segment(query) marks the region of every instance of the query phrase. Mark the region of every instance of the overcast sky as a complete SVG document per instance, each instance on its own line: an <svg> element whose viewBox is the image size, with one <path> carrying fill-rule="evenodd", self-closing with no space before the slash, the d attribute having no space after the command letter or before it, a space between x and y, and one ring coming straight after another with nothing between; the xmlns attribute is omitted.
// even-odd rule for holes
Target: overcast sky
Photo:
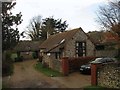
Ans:
<svg viewBox="0 0 120 90"><path fill-rule="evenodd" d="M99 6L104 4L108 1L106 0L16 0L17 3L15 7L12 11L14 14L17 13L22 12L22 17L23 21L21 25L19 25L19 28L20 32L24 31L28 24L30 19L35 16L40 15L44 18L52 16L54 16L55 19L60 19L61 17L63 21L67 20L67 22L69 25L68 29L71 29L81 27L86 32L96 30L98 30L98 26L96 22L95 21L97 17L96 15L96 11L97 11Z"/></svg>

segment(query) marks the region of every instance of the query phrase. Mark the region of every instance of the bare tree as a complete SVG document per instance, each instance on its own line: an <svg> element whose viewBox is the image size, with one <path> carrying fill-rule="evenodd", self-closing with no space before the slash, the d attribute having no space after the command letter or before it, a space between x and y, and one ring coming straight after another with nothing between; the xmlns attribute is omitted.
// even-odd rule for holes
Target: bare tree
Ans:
<svg viewBox="0 0 120 90"><path fill-rule="evenodd" d="M98 10L99 14L96 16L98 16L98 20L97 20L99 24L104 28L102 29L109 30L110 30L118 34L120 38L120 1L118 0L115 1L113 2L114 1L109 2L109 4L105 6L100 6L99 8L99 12Z"/></svg>
<svg viewBox="0 0 120 90"><path fill-rule="evenodd" d="M65 30L68 26L68 24L66 24L66 21L62 22L62 19L57 19L57 20L52 17L47 18L43 19L42 20L41 16L37 16L35 17L34 17L31 19L29 24L26 29L28 29L24 32L31 38L31 40L35 41L42 40L42 41L46 40L48 35L53 35L53 34L65 31Z"/></svg>
<svg viewBox="0 0 120 90"><path fill-rule="evenodd" d="M24 32L34 41L36 41L41 39L41 33L42 21L41 16L36 16L31 19L29 24L26 29L28 29Z"/></svg>

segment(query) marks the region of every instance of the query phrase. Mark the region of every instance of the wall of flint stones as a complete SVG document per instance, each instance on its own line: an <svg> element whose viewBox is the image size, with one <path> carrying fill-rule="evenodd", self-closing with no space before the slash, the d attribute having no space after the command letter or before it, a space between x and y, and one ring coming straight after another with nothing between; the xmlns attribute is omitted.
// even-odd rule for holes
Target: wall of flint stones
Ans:
<svg viewBox="0 0 120 90"><path fill-rule="evenodd" d="M100 86L111 88L120 88L120 63L114 64L116 63L113 64L112 62L111 64L107 64L102 66L99 68L98 67L97 76L97 84Z"/></svg>

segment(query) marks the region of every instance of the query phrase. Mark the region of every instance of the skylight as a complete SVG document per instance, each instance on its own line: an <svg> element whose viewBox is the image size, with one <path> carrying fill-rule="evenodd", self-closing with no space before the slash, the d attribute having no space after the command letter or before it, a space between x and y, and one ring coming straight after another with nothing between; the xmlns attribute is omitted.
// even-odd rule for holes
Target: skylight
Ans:
<svg viewBox="0 0 120 90"><path fill-rule="evenodd" d="M65 43L65 39L62 39L60 43L61 45L64 41Z"/></svg>

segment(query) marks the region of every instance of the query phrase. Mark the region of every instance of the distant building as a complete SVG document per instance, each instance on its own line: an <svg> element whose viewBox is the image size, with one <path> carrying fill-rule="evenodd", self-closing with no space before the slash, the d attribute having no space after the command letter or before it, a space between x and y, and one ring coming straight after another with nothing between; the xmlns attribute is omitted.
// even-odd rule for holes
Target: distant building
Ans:
<svg viewBox="0 0 120 90"><path fill-rule="evenodd" d="M39 53L39 45L43 42L39 41L20 41L16 46L14 49L14 51L20 54L21 57L22 55L24 59L33 59L33 53L35 53L38 57Z"/></svg>
<svg viewBox="0 0 120 90"><path fill-rule="evenodd" d="M96 45L96 49L95 47L96 51L96 56L99 57L117 57L119 53L119 45L120 47L119 36L118 35L109 31L107 31L103 33L104 38L103 38L102 42L101 42L97 44Z"/></svg>

